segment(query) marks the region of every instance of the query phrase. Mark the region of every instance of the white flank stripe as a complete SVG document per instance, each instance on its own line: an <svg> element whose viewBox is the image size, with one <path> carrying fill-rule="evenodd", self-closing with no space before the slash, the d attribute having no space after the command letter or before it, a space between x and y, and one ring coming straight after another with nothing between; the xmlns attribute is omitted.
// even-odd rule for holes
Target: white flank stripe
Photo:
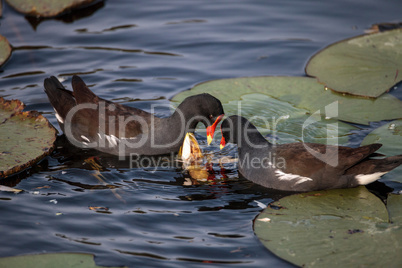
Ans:
<svg viewBox="0 0 402 268"><path fill-rule="evenodd" d="M120 138L115 137L117 136L111 135L113 142L114 146L117 146L117 142L121 141L118 139Z"/></svg>
<svg viewBox="0 0 402 268"><path fill-rule="evenodd" d="M86 136L82 135L81 134L81 138L88 142L90 142L90 141Z"/></svg>
<svg viewBox="0 0 402 268"><path fill-rule="evenodd" d="M112 135L106 135L105 133L105 136L110 144L113 146L117 146L117 143L119 140L116 136Z"/></svg>
<svg viewBox="0 0 402 268"><path fill-rule="evenodd" d="M64 122L63 118L59 115L55 109L54 108L55 112L55 116L58 121L63 124L64 124Z"/></svg>
<svg viewBox="0 0 402 268"><path fill-rule="evenodd" d="M313 181L312 180L311 178L298 175L289 173L286 173L282 171L277 169L276 171L275 169L275 174L277 175L279 180L287 181L298 180L294 183L297 184L298 184L309 181Z"/></svg>
<svg viewBox="0 0 402 268"><path fill-rule="evenodd" d="M264 209L268 206L259 201L255 200L253 200L260 208Z"/></svg>
<svg viewBox="0 0 402 268"><path fill-rule="evenodd" d="M387 173L388 172L375 172L377 173L367 174L362 174L356 175L355 179L357 180L359 185L364 185L368 184L377 180L383 175Z"/></svg>

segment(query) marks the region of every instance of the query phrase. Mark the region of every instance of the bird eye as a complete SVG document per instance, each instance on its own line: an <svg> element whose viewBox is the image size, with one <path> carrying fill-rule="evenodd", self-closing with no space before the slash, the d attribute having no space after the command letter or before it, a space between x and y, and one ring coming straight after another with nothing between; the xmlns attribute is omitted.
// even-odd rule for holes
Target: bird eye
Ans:
<svg viewBox="0 0 402 268"><path fill-rule="evenodd" d="M211 120L213 117L213 115L210 114L209 117Z"/></svg>

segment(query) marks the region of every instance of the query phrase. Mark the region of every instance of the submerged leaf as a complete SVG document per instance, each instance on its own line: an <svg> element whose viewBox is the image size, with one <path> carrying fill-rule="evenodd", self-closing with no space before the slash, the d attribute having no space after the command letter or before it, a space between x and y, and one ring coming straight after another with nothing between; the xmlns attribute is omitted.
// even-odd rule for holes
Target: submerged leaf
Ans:
<svg viewBox="0 0 402 268"><path fill-rule="evenodd" d="M401 196L389 196L389 212L392 223L389 223L388 213L385 206L380 199L369 192L364 186L356 188L332 190L306 193L287 196L272 204L259 215L254 223L254 229L257 236L268 249L278 256L294 264L305 267L398 267L402 265L402 257L400 253L401 244L400 239L402 232L402 217L401 213L402 201Z"/></svg>
<svg viewBox="0 0 402 268"><path fill-rule="evenodd" d="M33 165L51 152L54 146L53 144L56 139L56 130L50 124L47 119L37 112L33 111L22 112L24 105L18 100L7 101L0 97L0 177L5 177L18 172Z"/></svg>
<svg viewBox="0 0 402 268"><path fill-rule="evenodd" d="M193 162L198 162L196 161L202 160L203 156L202 151L198 143L198 142L193 133L189 132L187 132L182 145L179 152L179 156L184 162L189 164Z"/></svg>
<svg viewBox="0 0 402 268"><path fill-rule="evenodd" d="M360 36L338 42L327 47L320 51L311 58L306 67L306 73L310 76L316 77L328 87L336 91L356 95L372 97L377 97L386 92L394 85L402 80L402 28L373 34Z"/></svg>
<svg viewBox="0 0 402 268"><path fill-rule="evenodd" d="M187 170L191 178L200 181L206 181L209 175L209 174L205 166L201 165L203 161L203 157L202 151L198 143L198 142L193 133L187 132L183 144L180 149L178 156L182 159L183 163L183 167Z"/></svg>
<svg viewBox="0 0 402 268"><path fill-rule="evenodd" d="M8 192L19 193L23 191L24 190L17 189L3 185L0 185L0 191Z"/></svg>

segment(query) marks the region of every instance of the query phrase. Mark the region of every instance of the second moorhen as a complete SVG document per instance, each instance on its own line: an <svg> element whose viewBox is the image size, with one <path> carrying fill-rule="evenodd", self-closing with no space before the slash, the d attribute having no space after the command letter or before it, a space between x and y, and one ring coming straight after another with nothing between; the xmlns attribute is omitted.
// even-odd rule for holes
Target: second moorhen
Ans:
<svg viewBox="0 0 402 268"><path fill-rule="evenodd" d="M373 144L357 148L311 143L293 143L276 145L269 142L265 139L252 123L243 117L234 115L224 120L221 125L222 136L221 149L228 143L238 144L238 171L247 179L264 187L287 191L309 191L339 188L349 188L370 183L378 179L384 174L402 164L402 155L395 156L379 159L368 158L383 145Z"/></svg>

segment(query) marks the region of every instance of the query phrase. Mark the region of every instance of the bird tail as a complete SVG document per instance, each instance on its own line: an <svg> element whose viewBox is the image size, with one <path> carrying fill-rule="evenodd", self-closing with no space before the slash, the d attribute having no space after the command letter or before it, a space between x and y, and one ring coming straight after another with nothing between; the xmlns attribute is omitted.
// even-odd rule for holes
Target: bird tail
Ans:
<svg viewBox="0 0 402 268"><path fill-rule="evenodd" d="M393 156L381 159L370 159L363 161L348 169L345 174L348 175L354 175L354 180L357 185L365 185L375 181L379 179L383 175L394 169L402 164L402 155L396 155L398 156Z"/></svg>
<svg viewBox="0 0 402 268"><path fill-rule="evenodd" d="M71 91L65 89L64 87L56 77L52 76L49 78L45 78L44 83L45 93L47 94L48 98L56 113L55 114L60 126L64 130L64 121L68 113L76 104L73 94Z"/></svg>

